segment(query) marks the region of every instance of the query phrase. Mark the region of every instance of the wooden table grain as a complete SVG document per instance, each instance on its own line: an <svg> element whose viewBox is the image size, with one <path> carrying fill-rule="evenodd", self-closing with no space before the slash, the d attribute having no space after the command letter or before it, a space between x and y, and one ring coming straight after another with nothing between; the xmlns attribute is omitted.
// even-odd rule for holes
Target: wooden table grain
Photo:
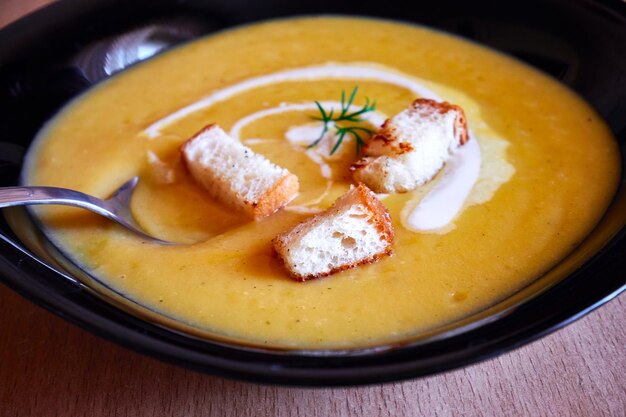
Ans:
<svg viewBox="0 0 626 417"><path fill-rule="evenodd" d="M309 389L266 386L221 379L178 368L138 354L87 333L25 300L0 284L0 417L151 416L414 416L626 416L626 293L573 324L536 342L488 361L432 377L391 384L339 389ZM53 0L0 0L0 27L45 4Z"/></svg>

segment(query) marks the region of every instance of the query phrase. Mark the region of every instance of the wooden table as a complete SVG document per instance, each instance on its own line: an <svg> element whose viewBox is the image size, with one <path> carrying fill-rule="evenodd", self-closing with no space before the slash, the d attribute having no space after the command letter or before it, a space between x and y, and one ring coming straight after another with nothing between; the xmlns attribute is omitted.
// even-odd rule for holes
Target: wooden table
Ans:
<svg viewBox="0 0 626 417"><path fill-rule="evenodd" d="M626 416L626 293L565 329L529 345L486 362L440 375L402 383L343 389L306 389L265 386L220 379L177 368L127 350L83 331L27 301L0 284L0 417L27 416L213 416L486 416ZM0 27L36 8L53 0L0 0Z"/></svg>

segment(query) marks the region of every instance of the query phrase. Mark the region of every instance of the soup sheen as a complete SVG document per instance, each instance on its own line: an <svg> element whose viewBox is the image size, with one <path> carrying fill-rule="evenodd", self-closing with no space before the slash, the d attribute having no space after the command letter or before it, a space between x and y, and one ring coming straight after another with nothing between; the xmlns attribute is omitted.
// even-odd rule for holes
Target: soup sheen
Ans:
<svg viewBox="0 0 626 417"><path fill-rule="evenodd" d="M90 212L64 207L40 207L37 211L53 241L87 271L132 300L194 327L259 345L305 348L346 348L388 343L438 328L491 306L532 282L577 246L599 220L617 185L620 164L615 140L594 110L569 90L548 77L512 59L463 40L423 28L379 20L322 17L273 21L228 31L195 41L114 77L69 105L45 128L29 154L24 179L27 184L66 187L105 197L135 174L142 177L132 203L134 214L149 234L189 244L174 246L151 244ZM425 203L455 170L451 162L434 181L412 193L381 196L392 217L396 234L395 254L379 262L306 283L292 281L272 253L270 239L329 205L350 186L347 168L355 158L353 141L347 140L337 155L324 159L322 147L306 150L319 132L313 101L334 102L358 85L355 105L362 106L366 97L377 101L373 124L400 111L418 96L431 94L465 108L476 151L475 180L465 182L467 197L460 188L434 207L459 206L445 219L428 230L411 220L418 207L426 211ZM208 123L217 123L251 148L300 177L300 195L285 209L256 224L211 199L189 176L180 162L179 146Z"/></svg>

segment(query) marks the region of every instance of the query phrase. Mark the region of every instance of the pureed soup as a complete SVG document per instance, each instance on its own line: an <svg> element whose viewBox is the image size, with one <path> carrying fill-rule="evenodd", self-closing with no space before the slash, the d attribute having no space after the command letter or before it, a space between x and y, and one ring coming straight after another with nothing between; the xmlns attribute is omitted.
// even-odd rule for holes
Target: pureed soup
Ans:
<svg viewBox="0 0 626 417"><path fill-rule="evenodd" d="M104 197L136 174L142 179L132 201L133 214L150 234L187 244L168 247L150 243L91 213L67 207L39 207L37 211L51 240L85 270L132 300L192 327L252 344L300 348L356 348L393 342L434 330L492 306L532 282L571 251L598 222L616 189L620 166L617 145L608 128L592 108L564 86L517 61L471 43L432 30L380 20L323 17L272 21L231 30L195 41L112 78L70 104L42 131L28 156L23 178L26 184L65 187ZM330 108L338 108L342 92L347 95L358 86L354 104L362 107L366 97L377 102L367 121L374 126L402 110L417 97L431 97L455 103L465 109L472 138L434 180L412 192L379 197L392 215L396 236L394 255L372 264L303 283L292 280L272 252L270 239L333 203L350 185L349 165L357 159L351 138L331 157L327 146L307 147L321 132L315 100ZM300 193L287 208L257 223L215 202L190 177L180 160L180 145L208 123L217 123L239 141L299 176Z"/></svg>

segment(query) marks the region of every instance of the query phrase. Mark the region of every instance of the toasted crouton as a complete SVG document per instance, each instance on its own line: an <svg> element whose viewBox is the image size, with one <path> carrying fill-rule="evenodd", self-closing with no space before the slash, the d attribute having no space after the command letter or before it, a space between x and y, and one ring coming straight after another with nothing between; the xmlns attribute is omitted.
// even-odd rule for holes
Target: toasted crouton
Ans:
<svg viewBox="0 0 626 417"><path fill-rule="evenodd" d="M414 189L432 179L443 166L447 159L456 148L464 144L469 138L465 114L459 106L427 99L417 99L405 110L385 121L380 130L369 142L364 149L365 157L353 164L351 168L354 179L364 183L374 191L380 193L406 192Z"/></svg>
<svg viewBox="0 0 626 417"><path fill-rule="evenodd" d="M286 205L298 192L299 187L298 178L287 170L276 165L229 136L217 124L211 124L203 129L181 146L183 159L193 178L209 192L211 196L232 208L245 213L257 220L269 215Z"/></svg>
<svg viewBox="0 0 626 417"><path fill-rule="evenodd" d="M359 184L341 197L327 210L299 224L292 229L278 236L272 241L275 251L282 259L291 276L295 279L301 281L325 276L363 264L375 262L384 256L392 253L394 234L389 213L383 205L365 185Z"/></svg>

